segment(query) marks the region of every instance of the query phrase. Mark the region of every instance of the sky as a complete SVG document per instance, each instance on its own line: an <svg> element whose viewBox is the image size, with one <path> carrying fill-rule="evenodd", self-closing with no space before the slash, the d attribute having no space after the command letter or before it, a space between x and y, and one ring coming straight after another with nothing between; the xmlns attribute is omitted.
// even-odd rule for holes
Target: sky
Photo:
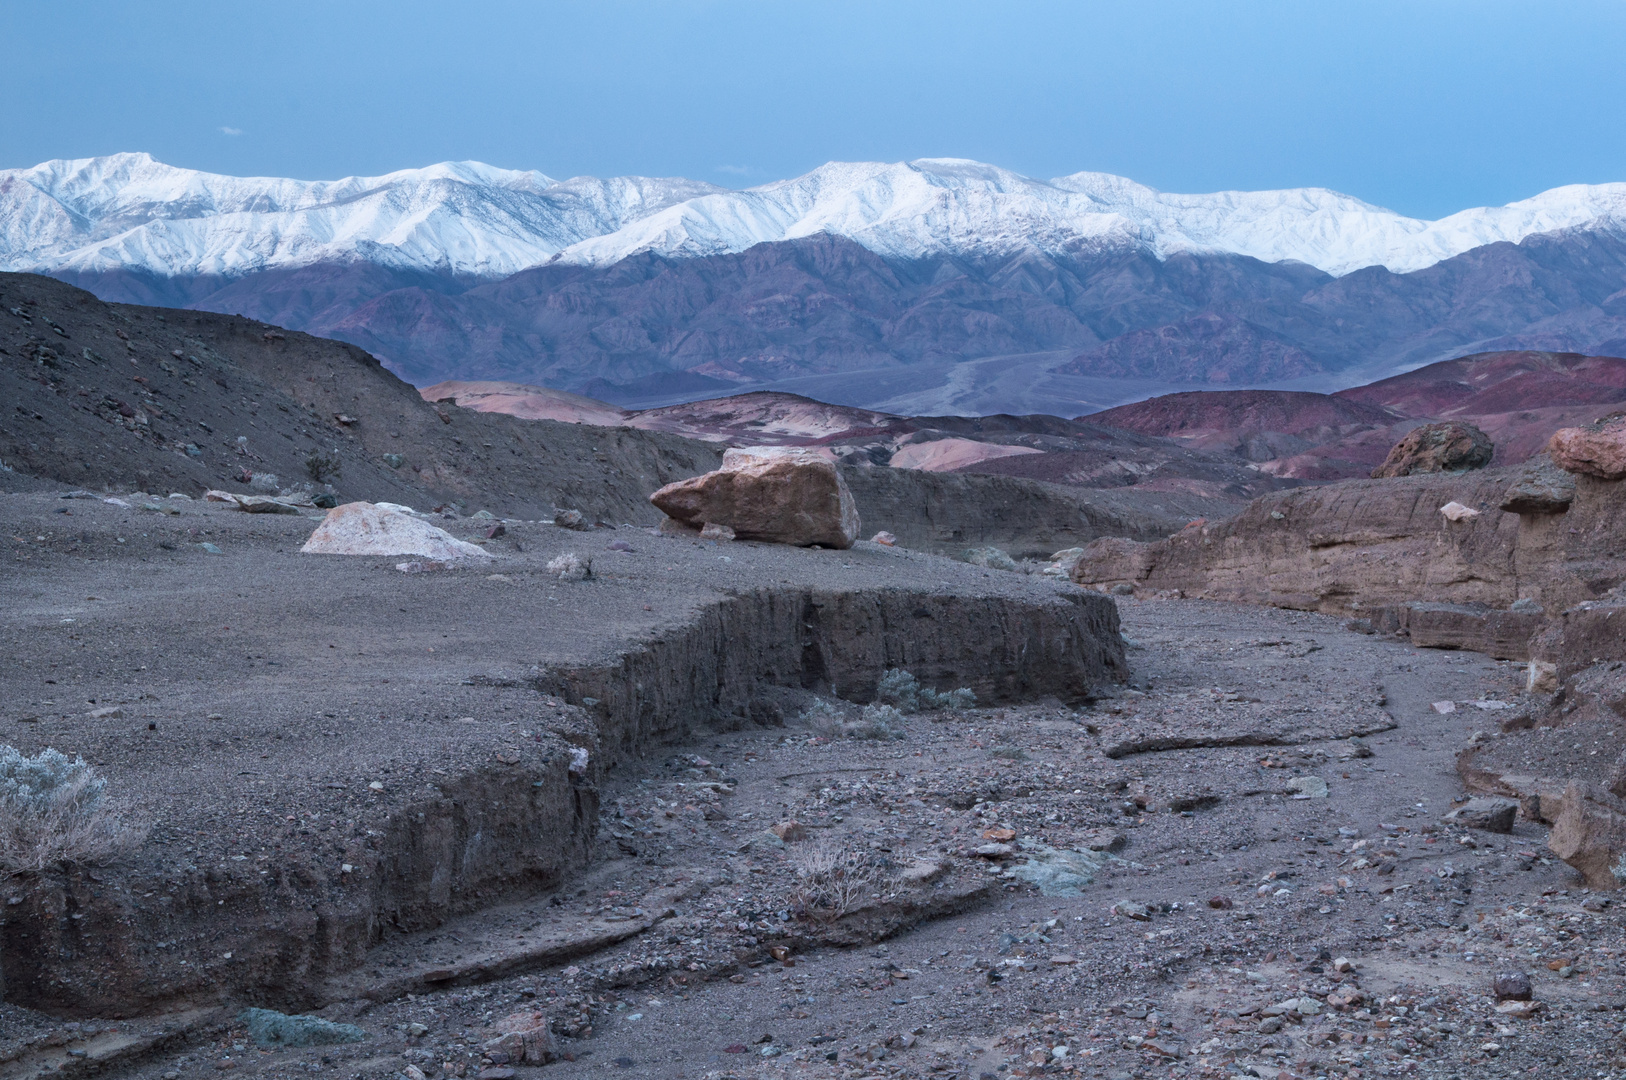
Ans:
<svg viewBox="0 0 1626 1080"><path fill-rule="evenodd" d="M1412 216L1434 218L1469 206L1500 204L1564 184L1626 180L1626 2L1471 0L1111 3L796 0L549 3L388 1L6 0L0 169L122 151L145 151L172 165L233 174L325 179L470 159L553 175L679 175L739 188L800 174L826 161L969 157L1042 178L1086 170L1115 173L1170 192L1326 186Z"/></svg>

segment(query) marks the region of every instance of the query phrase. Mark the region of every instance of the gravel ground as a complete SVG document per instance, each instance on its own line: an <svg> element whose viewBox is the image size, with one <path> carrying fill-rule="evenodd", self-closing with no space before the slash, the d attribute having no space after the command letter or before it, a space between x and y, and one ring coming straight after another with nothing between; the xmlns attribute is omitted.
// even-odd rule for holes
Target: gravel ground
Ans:
<svg viewBox="0 0 1626 1080"><path fill-rule="evenodd" d="M717 734L623 773L606 787L594 868L565 887L395 944L373 970L380 977L417 956L447 964L510 935L649 919L651 928L596 952L489 981L375 1003L358 997L323 1011L367 1031L364 1043L303 1050L260 1051L230 1022L119 1072L171 1080L232 1070L273 1076L504 1075L684 1077L1323 1076L1619 1076L1623 1069L1620 911L1545 852L1543 827L1520 820L1511 836L1441 826L1460 789L1453 755L1493 713L1471 702L1516 699L1519 672L1510 664L1347 633L1326 617L1198 602L1124 600L1121 605L1135 677L1130 687L1078 710L1055 703L918 713L893 723L895 738L868 739L817 708L782 727ZM565 1059L535 1071L481 1054L503 1017L523 1008L547 1013ZM840 908L810 875L831 852L847 857L862 883ZM1535 1006L1497 1006L1491 979L1511 969L1529 973ZM807 836L784 843L768 827L793 820Z"/></svg>

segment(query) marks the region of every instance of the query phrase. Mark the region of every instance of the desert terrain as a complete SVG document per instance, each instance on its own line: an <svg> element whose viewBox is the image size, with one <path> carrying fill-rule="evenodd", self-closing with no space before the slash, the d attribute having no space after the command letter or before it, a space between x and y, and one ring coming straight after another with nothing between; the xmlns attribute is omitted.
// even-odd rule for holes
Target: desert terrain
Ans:
<svg viewBox="0 0 1626 1080"><path fill-rule="evenodd" d="M0 738L13 768L57 750L94 771L97 832L38 858L9 839L0 891L0 1077L314 1076L481 1080L610 1075L687 1078L1398 1076L1611 1075L1626 1067L1621 910L1614 897L1626 851L1621 531L1626 424L1586 424L1530 462L1460 468L1425 446L1396 478L1265 486L1252 502L836 461L804 444L721 458L725 438L499 414L420 397L361 351L243 319L112 305L43 278L7 275L0 576ZM829 494L834 542L749 541L745 517L707 516L706 493L722 486L771 508L788 487ZM354 519L382 530L341 554L304 550ZM1206 453L1142 432L1123 443L1177 464ZM651 493L701 499L692 528L662 517Z"/></svg>

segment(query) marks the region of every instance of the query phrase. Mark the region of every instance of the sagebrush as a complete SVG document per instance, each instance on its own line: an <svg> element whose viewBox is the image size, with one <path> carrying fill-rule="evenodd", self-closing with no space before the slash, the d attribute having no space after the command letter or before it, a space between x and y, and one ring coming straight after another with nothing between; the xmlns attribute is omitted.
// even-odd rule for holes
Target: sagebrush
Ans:
<svg viewBox="0 0 1626 1080"><path fill-rule="evenodd" d="M94 864L109 861L141 841L141 830L124 821L106 797L106 781L79 757L71 758L52 748L30 757L13 747L0 745L0 877L41 871L64 864Z"/></svg>
<svg viewBox="0 0 1626 1080"><path fill-rule="evenodd" d="M920 685L917 678L907 670L890 669L885 671L877 686L876 701L891 706L906 715L918 712L969 708L975 705L975 694L967 687L941 693Z"/></svg>

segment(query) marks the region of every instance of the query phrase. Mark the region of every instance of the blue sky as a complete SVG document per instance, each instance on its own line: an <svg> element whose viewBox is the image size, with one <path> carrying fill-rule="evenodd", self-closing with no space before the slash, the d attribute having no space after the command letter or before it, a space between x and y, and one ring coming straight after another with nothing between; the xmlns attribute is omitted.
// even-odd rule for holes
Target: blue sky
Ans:
<svg viewBox="0 0 1626 1080"><path fill-rule="evenodd" d="M330 179L463 158L566 175L683 175L738 187L798 174L830 159L978 158L1042 178L1082 170L1114 172L1171 192L1325 185L1418 217L1513 200L1559 184L1626 179L1626 3L1430 2L1159 3L755 2L580 3L416 2L7 0L0 167L139 149L176 165L230 173Z"/></svg>

